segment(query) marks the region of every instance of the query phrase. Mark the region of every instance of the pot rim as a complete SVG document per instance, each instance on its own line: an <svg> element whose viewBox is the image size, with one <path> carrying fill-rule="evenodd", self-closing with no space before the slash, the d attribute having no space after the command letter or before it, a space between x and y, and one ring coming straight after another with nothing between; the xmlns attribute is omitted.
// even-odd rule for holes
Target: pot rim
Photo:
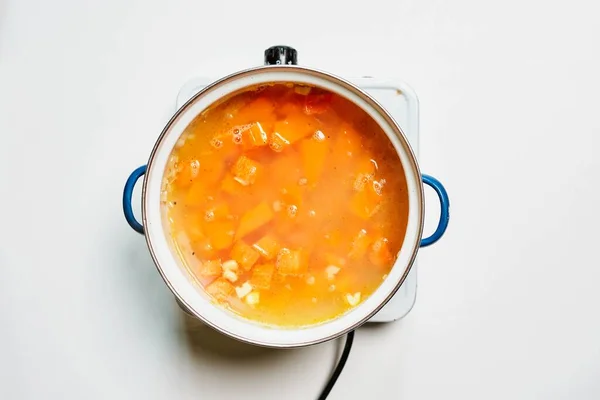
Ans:
<svg viewBox="0 0 600 400"><path fill-rule="evenodd" d="M387 125L399 139L411 166L403 165L404 174L414 173L417 184L417 191L418 204L409 204L409 216L412 208L417 207L419 212L414 243L404 271L393 288L381 302L362 318L352 324L325 337L288 344L275 343L248 338L235 332L231 332L199 313L178 291L167 276L158 258L150 234L146 234L145 239L155 266L165 283L181 305L185 307L192 315L216 330L232 338L249 344L272 348L296 348L314 345L338 338L362 325L383 308L396 293L405 280L411 269L417 255L423 231L424 219L424 193L420 169L414 152L406 136L399 125L385 108L369 94L354 84L333 74L318 69L294 65L267 65L241 70L230 74L206 86L193 96L174 113L161 132L154 145L149 157L147 165L147 171L144 177L142 192L142 214L143 226L150 226L147 216L147 196L148 184L151 177L156 155L165 139L176 121L187 112L190 106L203 96L219 87L232 81L254 74L260 74L272 70L293 72L303 74L316 75L355 94L375 110L384 120ZM348 312L330 320L305 327L309 328L345 318ZM301 330L306 328L280 328L284 330ZM251 325L255 322L241 318L246 323ZM372 295L378 292L383 284L382 282ZM404 250L404 242L399 254ZM165 172L160 170L161 177ZM250 87L253 83L249 83L246 87ZM396 263L393 268L397 267Z"/></svg>

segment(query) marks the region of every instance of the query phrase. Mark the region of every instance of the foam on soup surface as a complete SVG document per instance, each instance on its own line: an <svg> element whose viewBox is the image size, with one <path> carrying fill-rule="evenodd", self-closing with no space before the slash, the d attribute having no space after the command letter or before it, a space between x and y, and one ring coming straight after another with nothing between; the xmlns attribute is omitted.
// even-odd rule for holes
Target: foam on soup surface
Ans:
<svg viewBox="0 0 600 400"><path fill-rule="evenodd" d="M344 98L318 88L287 84L273 84L246 90L212 106L201 114L188 126L173 152L165 173L163 185L164 210L174 244L187 268L215 301L247 319L278 326L294 327L319 323L336 317L359 304L375 291L392 267L404 238L408 214L408 197L403 169L395 150L383 131L366 113Z"/></svg>

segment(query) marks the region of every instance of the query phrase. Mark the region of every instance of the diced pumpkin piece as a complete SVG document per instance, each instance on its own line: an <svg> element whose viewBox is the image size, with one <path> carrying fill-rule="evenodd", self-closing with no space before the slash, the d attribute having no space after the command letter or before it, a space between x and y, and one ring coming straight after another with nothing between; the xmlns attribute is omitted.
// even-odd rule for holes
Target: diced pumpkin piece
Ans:
<svg viewBox="0 0 600 400"><path fill-rule="evenodd" d="M235 123L244 124L251 123L257 121L269 121L275 119L275 104L270 100L264 97L259 97L246 105L233 115L233 120Z"/></svg>
<svg viewBox="0 0 600 400"><path fill-rule="evenodd" d="M257 262L260 256L259 252L249 245L242 241L237 241L233 247L231 251L231 258L236 261L241 268L247 271L251 269L253 265Z"/></svg>
<svg viewBox="0 0 600 400"><path fill-rule="evenodd" d="M273 182L277 182L279 188L287 188L293 186L297 186L299 179L302 178L302 164L299 153L295 149L291 148L286 152L285 156L276 157L268 166L268 178Z"/></svg>
<svg viewBox="0 0 600 400"><path fill-rule="evenodd" d="M218 278L209 285L206 288L207 293L212 296L219 301L225 301L233 293L234 289L233 285L230 282L223 278Z"/></svg>
<svg viewBox="0 0 600 400"><path fill-rule="evenodd" d="M381 183L378 181L372 181L367 183L362 191L354 193L350 202L350 210L357 216L363 219L367 219L374 215L378 210L382 199L381 190Z"/></svg>
<svg viewBox="0 0 600 400"><path fill-rule="evenodd" d="M356 131L351 125L345 124L341 129L341 131L338 135L335 144L335 152L341 160L346 160L351 159L355 155L359 153L362 146L361 139L360 135Z"/></svg>
<svg viewBox="0 0 600 400"><path fill-rule="evenodd" d="M280 244L273 235L267 234L257 241L252 247L257 250L265 259L270 260L276 257L278 252L280 248Z"/></svg>
<svg viewBox="0 0 600 400"><path fill-rule="evenodd" d="M239 195L242 191L243 187L239 182L234 179L233 175L229 174L227 174L223 179L221 185L221 190L226 193L235 196Z"/></svg>
<svg viewBox="0 0 600 400"><path fill-rule="evenodd" d="M280 194L280 198L284 205L295 205L296 207L302 205L303 201L303 188L296 182L295 184L291 184L286 186L281 189Z"/></svg>
<svg viewBox="0 0 600 400"><path fill-rule="evenodd" d="M267 264L260 264L255 266L252 270L251 282L252 286L258 289L269 289L275 268L275 264L269 263Z"/></svg>
<svg viewBox="0 0 600 400"><path fill-rule="evenodd" d="M198 270L198 274L203 277L213 277L220 276L222 272L222 267L220 259L215 259L213 260L207 260L200 263Z"/></svg>
<svg viewBox="0 0 600 400"><path fill-rule="evenodd" d="M282 248L278 253L276 262L276 266L279 273L283 275L301 275L307 272L308 268L308 258L303 250L291 250L287 248Z"/></svg>
<svg viewBox="0 0 600 400"><path fill-rule="evenodd" d="M246 129L242 131L242 140L244 149L248 150L254 148L264 146L268 144L268 136L260 122L256 122L249 125Z"/></svg>
<svg viewBox="0 0 600 400"><path fill-rule="evenodd" d="M227 203L221 202L210 204L207 208L204 215L204 220L208 222L218 220L225 219L230 217L230 212L229 207Z"/></svg>
<svg viewBox="0 0 600 400"><path fill-rule="evenodd" d="M242 238L252 232L270 222L273 218L274 214L271 208L267 202L262 202L252 209L248 210L242 217L237 231L235 237L238 239Z"/></svg>
<svg viewBox="0 0 600 400"><path fill-rule="evenodd" d="M232 169L233 178L243 186L247 186L252 184L255 182L261 168L260 164L253 160L243 155L238 158Z"/></svg>
<svg viewBox="0 0 600 400"><path fill-rule="evenodd" d="M203 181L205 186L210 186L215 184L222 179L224 171L224 164L222 159L220 155L216 152L206 152L200 155L198 159L199 161L199 171L197 175L197 179Z"/></svg>
<svg viewBox="0 0 600 400"><path fill-rule="evenodd" d="M200 161L197 159L193 159L183 162L177 162L177 171L174 182L178 187L187 187L191 185L194 180L198 175L200 171Z"/></svg>
<svg viewBox="0 0 600 400"><path fill-rule="evenodd" d="M274 132L278 134L279 137L289 144L293 144L306 137L313 134L319 127L314 119L302 114L296 113L287 116L286 120L276 122L274 128Z"/></svg>
<svg viewBox="0 0 600 400"><path fill-rule="evenodd" d="M283 135L276 131L270 135L268 143L270 148L274 151L276 152L280 152L287 148L290 144L290 143Z"/></svg>
<svg viewBox="0 0 600 400"><path fill-rule="evenodd" d="M369 253L369 260L375 265L379 267L388 267L393 260L394 257L390 249L389 242L387 238L378 238L371 246Z"/></svg>
<svg viewBox="0 0 600 400"><path fill-rule="evenodd" d="M234 221L223 220L221 221L215 221L205 224L205 228L206 234L210 240L210 242L215 250L223 250L229 248L232 244L234 239L235 231L235 225Z"/></svg>
<svg viewBox="0 0 600 400"><path fill-rule="evenodd" d="M311 184L315 184L318 180L323 171L327 154L329 150L328 143L324 140L319 140L315 139L315 136L320 137L325 135L320 131L316 131L313 137L302 140L299 145L300 154L304 173L305 176Z"/></svg>
<svg viewBox="0 0 600 400"><path fill-rule="evenodd" d="M353 189L356 191L362 191L373 181L377 167L377 165L375 161L371 159L363 159L357 163L355 179L353 185Z"/></svg>
<svg viewBox="0 0 600 400"><path fill-rule="evenodd" d="M189 189L186 195L185 200L187 205L197 206L203 204L206 200L208 195L206 183L200 179L198 180L194 180Z"/></svg>
<svg viewBox="0 0 600 400"><path fill-rule="evenodd" d="M352 259L359 259L365 256L370 244L372 243L373 239L370 237L365 229L361 229L357 235L353 238L351 249L348 257Z"/></svg>

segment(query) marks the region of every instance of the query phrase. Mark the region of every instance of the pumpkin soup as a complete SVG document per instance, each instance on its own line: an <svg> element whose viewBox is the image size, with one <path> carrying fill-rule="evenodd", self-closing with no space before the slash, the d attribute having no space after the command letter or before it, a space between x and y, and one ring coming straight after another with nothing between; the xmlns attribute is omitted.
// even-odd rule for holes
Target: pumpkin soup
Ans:
<svg viewBox="0 0 600 400"><path fill-rule="evenodd" d="M244 90L212 106L199 115L187 128L172 153L163 180L163 210L173 242L185 265L214 301L245 318L262 323L285 327L294 327L319 323L334 318L358 305L376 290L393 265L404 238L408 215L407 186L399 157L386 135L372 118L345 98L318 88L291 84L271 84Z"/></svg>

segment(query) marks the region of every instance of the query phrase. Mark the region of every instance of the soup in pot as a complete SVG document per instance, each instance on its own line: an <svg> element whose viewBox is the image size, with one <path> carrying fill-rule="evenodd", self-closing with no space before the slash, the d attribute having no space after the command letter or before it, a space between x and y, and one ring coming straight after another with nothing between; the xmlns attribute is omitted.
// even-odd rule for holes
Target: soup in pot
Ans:
<svg viewBox="0 0 600 400"><path fill-rule="evenodd" d="M209 107L188 126L172 152L163 180L163 214L175 248L186 267L215 302L249 320L281 327L300 327L330 320L357 306L376 290L393 266L405 236L409 207L406 181L400 159L387 136L373 119L347 99L319 88L290 84L270 84L245 90Z"/></svg>

